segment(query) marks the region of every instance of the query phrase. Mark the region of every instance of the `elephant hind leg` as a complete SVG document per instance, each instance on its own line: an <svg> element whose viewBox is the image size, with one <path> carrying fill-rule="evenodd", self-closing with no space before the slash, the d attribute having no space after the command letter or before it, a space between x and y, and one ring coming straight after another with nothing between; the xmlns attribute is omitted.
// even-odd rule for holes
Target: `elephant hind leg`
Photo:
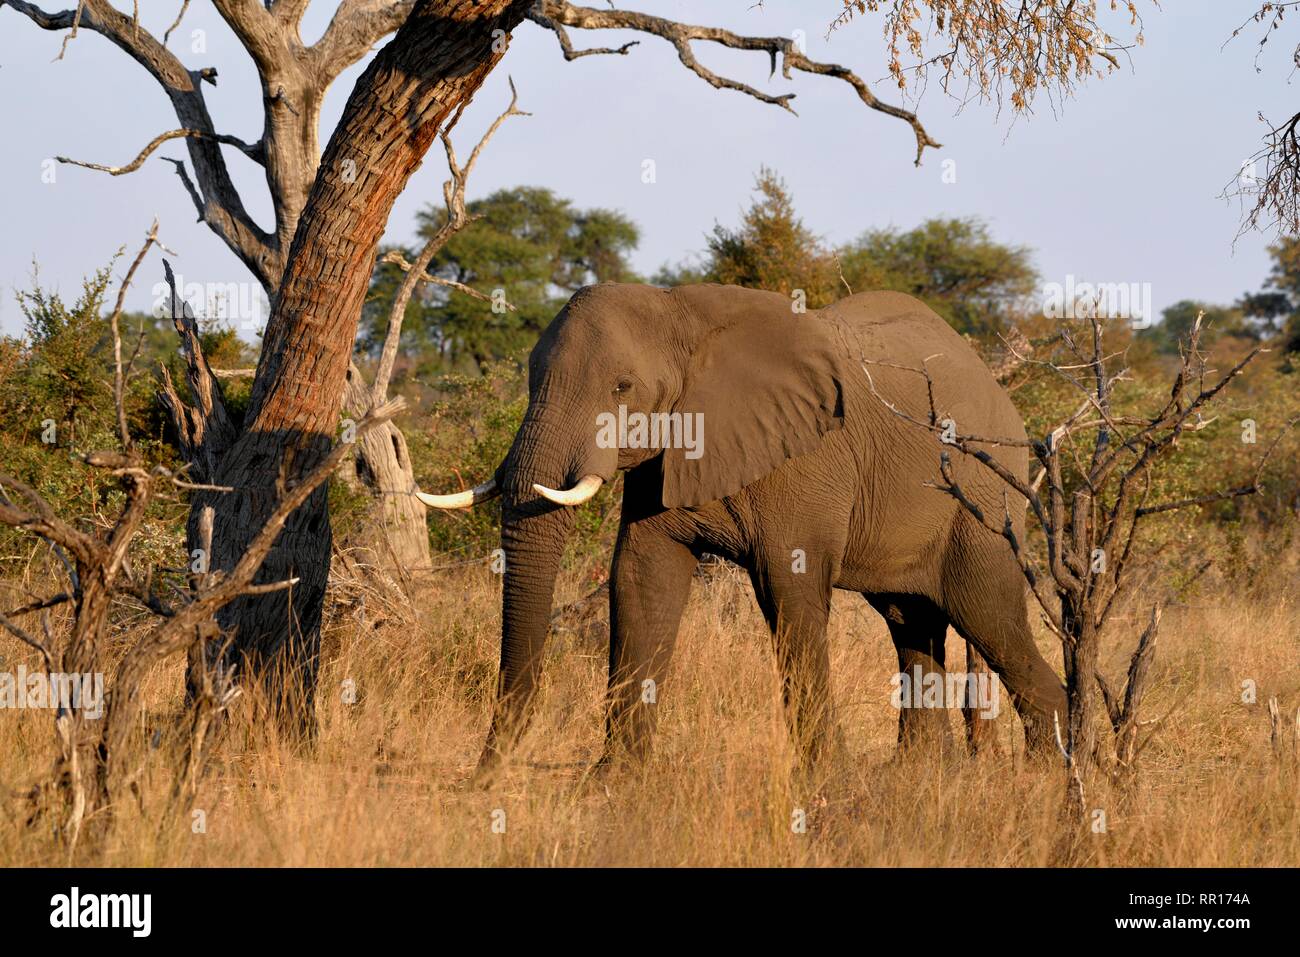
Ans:
<svg viewBox="0 0 1300 957"><path fill-rule="evenodd" d="M946 694L945 641L949 620L943 610L930 600L921 596L865 593L866 600L885 619L897 652L899 665L897 703L899 707L898 741L900 754L928 754L952 749L952 738Z"/></svg>
<svg viewBox="0 0 1300 957"><path fill-rule="evenodd" d="M980 704L977 696L968 694L962 706L962 713L965 724L969 750L972 755L999 753L993 715L988 714ZM974 682L976 688L991 686L992 670L970 641L965 641L967 679Z"/></svg>
<svg viewBox="0 0 1300 957"><path fill-rule="evenodd" d="M1063 684L1037 649L1028 621L1026 586L1020 570L1004 541L987 534L964 544L955 561L950 561L944 587L944 606L956 631L977 651L1007 689L1024 725L1028 751L1044 756L1056 753L1054 715L1065 721L1066 703Z"/></svg>

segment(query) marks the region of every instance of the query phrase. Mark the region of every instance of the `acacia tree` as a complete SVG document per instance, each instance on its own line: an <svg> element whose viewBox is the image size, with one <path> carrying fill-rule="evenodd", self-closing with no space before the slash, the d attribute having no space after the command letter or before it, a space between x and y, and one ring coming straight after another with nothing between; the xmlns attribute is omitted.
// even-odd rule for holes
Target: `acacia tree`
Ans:
<svg viewBox="0 0 1300 957"><path fill-rule="evenodd" d="M908 123L915 135L917 164L925 148L938 146L912 111L881 100L850 68L810 59L794 37L754 37L629 11L587 8L556 0L343 0L323 38L309 48L297 33L308 0L212 0L253 59L261 79L267 119L261 141L250 145L214 130L202 87L216 78L211 69L190 69L137 22L105 0L79 0L76 9L50 14L28 0L3 1L44 29L99 32L147 69L170 97L183 127L147 145L143 155L171 137L185 139L196 177L177 167L202 217L274 293L248 412L238 436L222 430L204 430L200 453L214 465L212 480L235 493L201 492L194 497L189 539L195 540L196 516L211 507L215 516L211 567L230 569L271 513L276 479L320 462L337 428L359 315L380 239L393 204L439 132L456 119L505 52L512 31L526 19L554 33L567 61L591 54L629 54L633 45L576 50L569 29L615 29L658 37L673 45L683 66L716 89L735 91L792 112L793 93L769 93L711 70L694 55L697 42L765 54L786 80L796 71L845 81L868 108ZM1010 87L1013 106L1025 109L1039 90L1068 90L1075 79L1115 65L1114 39L1097 25L1095 2L996 0L875 0L846 4L846 13L884 10L892 71L901 83L909 69L922 75L930 62L944 63L950 77L965 72L985 96ZM273 699L311 704L331 539L324 491L319 489L290 517L260 573L265 581L297 580L295 588L242 597L221 611L219 622L230 639L232 663L271 664L296 680L274 684ZM239 150L266 168L278 215L274 231L264 230L249 217L225 169L222 146ZM330 81L395 27L396 33L359 78L319 163L313 168L320 102ZM925 35L952 47L933 62L920 51ZM919 63L905 68L899 44L905 42Z"/></svg>

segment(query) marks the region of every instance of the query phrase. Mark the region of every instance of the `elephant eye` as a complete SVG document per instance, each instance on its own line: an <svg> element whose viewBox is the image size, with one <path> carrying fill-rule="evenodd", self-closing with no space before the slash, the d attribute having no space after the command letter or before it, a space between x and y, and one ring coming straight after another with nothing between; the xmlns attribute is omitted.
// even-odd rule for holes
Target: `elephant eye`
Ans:
<svg viewBox="0 0 1300 957"><path fill-rule="evenodd" d="M620 379L613 390L614 394L622 394L630 391L633 385L632 381L629 379Z"/></svg>

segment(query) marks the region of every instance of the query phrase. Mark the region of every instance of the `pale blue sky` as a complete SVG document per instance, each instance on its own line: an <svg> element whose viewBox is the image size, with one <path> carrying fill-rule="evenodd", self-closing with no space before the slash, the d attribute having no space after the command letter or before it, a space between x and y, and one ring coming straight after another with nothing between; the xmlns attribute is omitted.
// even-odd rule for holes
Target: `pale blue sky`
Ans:
<svg viewBox="0 0 1300 957"><path fill-rule="evenodd" d="M748 199L756 169L766 163L785 177L809 228L834 242L883 225L910 227L931 216L981 216L999 240L1032 246L1045 281L1150 282L1155 310L1184 297L1226 302L1259 285L1267 271L1266 236L1248 235L1234 243L1241 211L1218 196L1265 131L1257 113L1278 119L1296 110L1286 45L1276 41L1257 74L1254 32L1223 45L1258 0L1168 0L1146 15L1147 41L1124 70L1087 86L1055 113L1044 100L1034 116L1015 119L978 103L961 110L933 87L918 104L921 117L944 147L913 168L913 137L907 125L864 108L844 83L812 76L767 80L767 57L696 46L705 64L769 91L796 91L796 117L736 93L714 90L681 67L670 45L648 36L627 56L564 61L553 36L528 23L518 29L503 65L490 77L456 132L463 153L508 100L507 75L513 75L529 118L510 120L487 150L470 184L471 197L520 183L550 187L580 205L619 208L642 228L635 265L645 273L700 249L713 221L733 222ZM135 250L155 214L184 280L223 284L251 279L220 241L199 223L165 156L184 156L183 146L169 142L134 175L116 177L61 165L54 184L41 182L42 161L57 154L111 164L125 164L154 136L178 125L163 94L141 68L101 37L85 31L56 64L61 35L42 32L12 10L0 8L0 98L6 135L0 159L0 330L13 334L22 327L12 290L29 286L32 257L40 259L43 281L68 294L121 244ZM899 99L886 75L879 18L865 17L825 38L838 0L694 3L639 0L628 7L762 35L806 31L810 57L851 65L884 99ZM218 66L221 84L207 93L219 129L253 142L261 130L260 96L252 66L208 3L198 0L171 46L188 51L191 29L207 30L207 54L184 57L191 67ZM417 208L440 197L446 167L435 149L396 206L387 235L395 241L410 238ZM269 226L269 205L259 167L227 151L252 214ZM334 86L325 111L324 142L361 68L353 67ZM128 304L146 309L162 268L153 257ZM178 4L147 0L145 23L161 32ZM313 40L335 5L316 0L303 33ZM578 46L613 45L622 37L573 31ZM943 160L956 160L957 183L942 182ZM657 183L640 181L645 159L656 162Z"/></svg>

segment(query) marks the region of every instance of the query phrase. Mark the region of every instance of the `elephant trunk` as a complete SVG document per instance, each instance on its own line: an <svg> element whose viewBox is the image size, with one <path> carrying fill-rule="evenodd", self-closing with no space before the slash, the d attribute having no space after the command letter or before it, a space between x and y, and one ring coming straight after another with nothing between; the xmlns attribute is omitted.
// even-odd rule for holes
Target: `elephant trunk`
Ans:
<svg viewBox="0 0 1300 957"><path fill-rule="evenodd" d="M528 725L539 679L548 632L556 582L566 542L574 524L573 510L543 499L531 488L535 482L565 489L572 481L571 471L580 467L581 455L551 427L554 418L540 414L545 410L535 407L530 409L497 475L503 496L501 541L505 559L502 605L502 642L496 704L488 737L478 766L479 777L494 770Z"/></svg>
<svg viewBox="0 0 1300 957"><path fill-rule="evenodd" d="M503 513L502 539L505 561L502 607L502 640L496 704L488 737L479 764L480 773L492 770L528 726L548 634L555 584L568 532L573 526L571 511L548 504L547 510L526 514L507 508Z"/></svg>

